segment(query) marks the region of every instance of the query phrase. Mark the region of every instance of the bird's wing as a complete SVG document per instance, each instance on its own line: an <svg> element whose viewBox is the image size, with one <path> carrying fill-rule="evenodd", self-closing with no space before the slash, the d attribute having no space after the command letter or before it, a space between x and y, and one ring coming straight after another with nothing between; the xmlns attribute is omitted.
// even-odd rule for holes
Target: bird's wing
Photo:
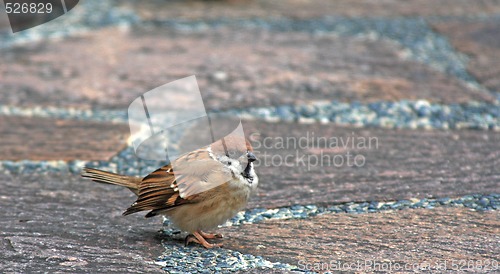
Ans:
<svg viewBox="0 0 500 274"><path fill-rule="evenodd" d="M160 212L165 211L183 204L190 203L195 203L203 199L204 195L205 196L210 194L206 191L223 184L232 178L232 174L219 162L213 159L206 147L181 156L172 163L156 170L145 177L140 184L138 198L123 214L126 215L145 210L152 210L145 217L155 216Z"/></svg>

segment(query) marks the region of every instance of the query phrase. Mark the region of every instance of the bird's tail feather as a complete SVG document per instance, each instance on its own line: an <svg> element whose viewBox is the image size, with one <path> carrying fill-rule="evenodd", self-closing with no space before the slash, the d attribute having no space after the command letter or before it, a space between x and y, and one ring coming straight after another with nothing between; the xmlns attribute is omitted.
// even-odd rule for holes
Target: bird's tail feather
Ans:
<svg viewBox="0 0 500 274"><path fill-rule="evenodd" d="M139 190L139 184L142 180L138 177L122 175L110 172L100 170L91 168L84 167L81 175L82 177L91 179L96 182L101 183L116 185L126 187L136 194L138 194Z"/></svg>

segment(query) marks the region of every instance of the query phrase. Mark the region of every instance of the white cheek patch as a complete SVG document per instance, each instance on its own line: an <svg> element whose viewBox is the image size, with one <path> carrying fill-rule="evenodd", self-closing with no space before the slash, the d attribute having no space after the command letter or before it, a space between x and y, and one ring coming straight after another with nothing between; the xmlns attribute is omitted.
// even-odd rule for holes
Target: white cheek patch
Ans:
<svg viewBox="0 0 500 274"><path fill-rule="evenodd" d="M220 156L217 160L222 163L225 167L229 169L233 176L234 177L238 177L236 178L242 177L241 174L242 173L244 169L239 161L228 157L224 155L225 156Z"/></svg>

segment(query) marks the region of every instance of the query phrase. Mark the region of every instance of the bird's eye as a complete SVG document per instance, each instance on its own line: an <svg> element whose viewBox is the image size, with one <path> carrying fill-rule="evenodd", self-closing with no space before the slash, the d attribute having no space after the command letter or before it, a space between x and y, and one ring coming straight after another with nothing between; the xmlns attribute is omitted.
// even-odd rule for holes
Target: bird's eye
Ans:
<svg viewBox="0 0 500 274"><path fill-rule="evenodd" d="M227 165L231 165L231 161L229 161L228 160Z"/></svg>

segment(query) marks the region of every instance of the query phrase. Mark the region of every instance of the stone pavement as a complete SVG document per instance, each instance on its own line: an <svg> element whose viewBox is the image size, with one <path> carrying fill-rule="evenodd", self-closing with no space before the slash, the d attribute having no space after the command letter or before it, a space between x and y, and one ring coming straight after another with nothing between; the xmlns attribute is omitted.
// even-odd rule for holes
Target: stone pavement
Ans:
<svg viewBox="0 0 500 274"><path fill-rule="evenodd" d="M500 2L495 0L467 1L452 0L382 1L357 0L319 1L132 1L86 1L82 2L67 15L39 27L13 35L7 29L0 30L0 223L0 272L51 272L90 273L165 272L174 273L248 272L261 273L314 272L452 272L456 271L495 272L500 262L500 69L500 34ZM129 132L125 108L134 98L153 88L193 74L197 77L206 108L222 115L239 115L259 157L257 170L262 184L246 209L222 227L224 248L209 250L193 245L183 247L182 236L163 219L146 219L140 214L124 217L120 214L135 200L130 191L83 180L78 175L83 165L143 176L163 163L137 159L127 142Z"/></svg>

